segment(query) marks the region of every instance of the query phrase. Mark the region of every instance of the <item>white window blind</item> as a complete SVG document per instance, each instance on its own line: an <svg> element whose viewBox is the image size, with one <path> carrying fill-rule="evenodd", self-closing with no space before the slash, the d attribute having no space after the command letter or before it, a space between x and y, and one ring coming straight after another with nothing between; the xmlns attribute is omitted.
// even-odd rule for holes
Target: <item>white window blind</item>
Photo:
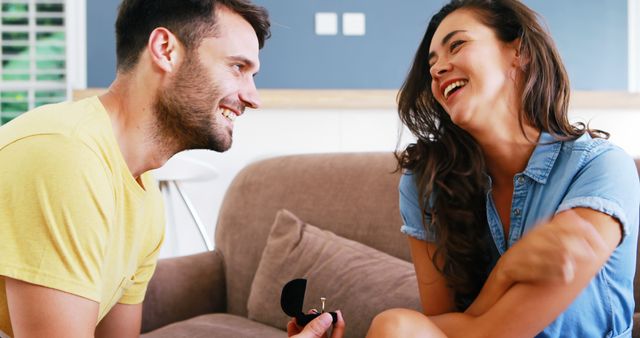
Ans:
<svg viewBox="0 0 640 338"><path fill-rule="evenodd" d="M67 37L65 13L65 0L1 0L0 29L1 62L0 71L0 125L4 124L24 112L40 105L67 100Z"/></svg>

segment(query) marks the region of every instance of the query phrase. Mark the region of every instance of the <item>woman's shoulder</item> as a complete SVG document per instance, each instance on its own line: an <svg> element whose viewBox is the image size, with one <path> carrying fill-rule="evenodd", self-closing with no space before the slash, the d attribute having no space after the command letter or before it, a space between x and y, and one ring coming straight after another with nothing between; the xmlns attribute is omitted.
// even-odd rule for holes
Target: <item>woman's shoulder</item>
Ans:
<svg viewBox="0 0 640 338"><path fill-rule="evenodd" d="M569 142L563 142L562 150L556 162L553 166L552 179L559 186L563 186L562 182L569 183L574 191L585 196L604 196L612 201L621 202L632 201L622 209L637 211L637 201L640 196L640 186L638 178L638 172L633 158L622 149L609 141L601 138L593 138L587 134L573 141Z"/></svg>
<svg viewBox="0 0 640 338"><path fill-rule="evenodd" d="M586 133L575 140L563 142L561 154L571 160L570 162L575 162L581 167L589 165L599 164L614 168L620 166L625 166L634 165L632 157L621 148L608 140L603 138L595 138Z"/></svg>
<svg viewBox="0 0 640 338"><path fill-rule="evenodd" d="M417 185L415 176L413 171L408 169L404 169L402 173L398 186L400 193L407 195L417 195Z"/></svg>

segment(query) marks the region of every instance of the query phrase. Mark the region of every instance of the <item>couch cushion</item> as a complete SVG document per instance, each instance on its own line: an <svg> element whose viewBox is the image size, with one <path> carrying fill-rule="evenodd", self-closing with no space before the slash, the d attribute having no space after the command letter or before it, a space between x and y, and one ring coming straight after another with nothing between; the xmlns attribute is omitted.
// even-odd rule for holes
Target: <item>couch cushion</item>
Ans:
<svg viewBox="0 0 640 338"><path fill-rule="evenodd" d="M280 210L276 217L254 279L248 301L248 318L285 330L288 318L282 311L280 305L280 297L282 286L295 277L308 279L305 297L305 311L311 308L320 308L320 297L327 297L326 310L342 310L346 323L345 337L364 337L374 316L385 309L401 307L419 310L420 304L416 278L412 264L357 242L338 236L333 233L305 223L287 210ZM376 233L376 229L367 230Z"/></svg>
<svg viewBox="0 0 640 338"><path fill-rule="evenodd" d="M175 323L142 335L141 338L225 338L253 338L257 337L264 338L281 338L286 337L286 332L277 329L260 323L255 322L243 317L233 315L217 313L204 315L187 320Z"/></svg>
<svg viewBox="0 0 640 338"><path fill-rule="evenodd" d="M225 274L227 298L227 313L246 316L249 293L274 217L279 209L286 208L311 224L318 224L340 236L352 239L407 261L411 259L406 237L398 230L402 224L398 204L398 184L401 172L396 171L397 161L392 152L382 153L352 153L295 155L266 159L249 165L236 176L227 190L219 214L215 237L215 246L225 258ZM368 231L373 227L379 230L374 233Z"/></svg>

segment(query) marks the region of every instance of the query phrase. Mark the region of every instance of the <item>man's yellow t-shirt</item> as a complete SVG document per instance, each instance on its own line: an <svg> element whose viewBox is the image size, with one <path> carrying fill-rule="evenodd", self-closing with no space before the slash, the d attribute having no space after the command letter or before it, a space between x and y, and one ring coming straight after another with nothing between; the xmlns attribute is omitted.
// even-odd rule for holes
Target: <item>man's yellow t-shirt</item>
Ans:
<svg viewBox="0 0 640 338"><path fill-rule="evenodd" d="M40 107L21 116L0 128L0 330L12 336L3 276L63 291L89 299L99 303L99 322L116 303L137 304L143 301L148 282L154 271L159 250L164 237L164 215L161 195L154 179L147 173L141 176L140 183L132 176L121 153L112 128L109 116L98 98L94 97L75 102L68 102Z"/></svg>

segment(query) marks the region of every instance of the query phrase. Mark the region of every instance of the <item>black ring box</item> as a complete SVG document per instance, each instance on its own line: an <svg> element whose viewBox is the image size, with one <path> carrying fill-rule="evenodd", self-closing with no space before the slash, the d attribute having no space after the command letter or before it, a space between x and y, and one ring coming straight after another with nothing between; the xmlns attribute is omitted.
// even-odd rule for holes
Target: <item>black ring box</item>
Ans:
<svg viewBox="0 0 640 338"><path fill-rule="evenodd" d="M297 325L301 326L305 326L312 320L319 316L322 313L317 313L305 314L303 311L303 305L307 282L306 279L299 278L290 281L283 287L281 295L281 306L284 313L291 317L295 317ZM333 324L337 323L337 312L329 312L333 319Z"/></svg>

